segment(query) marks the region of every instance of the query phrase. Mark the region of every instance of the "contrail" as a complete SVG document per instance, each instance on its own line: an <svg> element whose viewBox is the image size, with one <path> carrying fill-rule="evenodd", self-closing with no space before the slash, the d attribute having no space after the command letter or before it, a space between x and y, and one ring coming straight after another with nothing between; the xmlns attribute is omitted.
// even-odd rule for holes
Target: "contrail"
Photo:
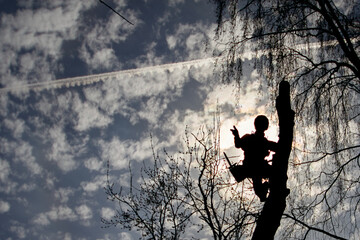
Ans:
<svg viewBox="0 0 360 240"><path fill-rule="evenodd" d="M51 81L41 82L22 85L3 88L0 88L0 93L13 92L18 92L28 90L40 91L40 90L57 88L79 86L86 85L102 81L116 77L127 75L132 75L137 74L144 73L156 70L170 70L174 69L178 67L187 67L199 65L213 61L214 61L219 57L208 57L210 58L199 59L181 62L152 66L140 68L117 71L99 74L98 74L60 79Z"/></svg>
<svg viewBox="0 0 360 240"><path fill-rule="evenodd" d="M29 90L38 91L46 89L51 89L55 88L68 87L79 86L91 84L96 82L105 81L114 77L118 78L125 75L131 75L148 72L156 70L169 70L174 69L178 67L186 67L200 65L206 63L214 62L217 60L221 59L221 57L209 57L207 58L166 64L133 69L124 70L92 75L83 76L61 79L50 81L34 83L22 85L0 88L0 93L17 92ZM319 42L315 42L308 44L298 44L293 47L300 50L308 47L311 48L318 48L321 46ZM255 52L249 51L242 54L243 57L250 59L256 57ZM337 45L339 43L333 39L322 44L322 47L333 45ZM258 55L266 54L267 51L264 51Z"/></svg>

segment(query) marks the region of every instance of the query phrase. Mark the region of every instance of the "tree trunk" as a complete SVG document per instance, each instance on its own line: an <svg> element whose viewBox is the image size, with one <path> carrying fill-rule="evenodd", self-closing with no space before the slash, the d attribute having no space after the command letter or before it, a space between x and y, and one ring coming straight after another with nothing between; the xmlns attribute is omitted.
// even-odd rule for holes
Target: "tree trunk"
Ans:
<svg viewBox="0 0 360 240"><path fill-rule="evenodd" d="M279 95L276 100L276 106L279 122L279 132L278 150L273 158L273 173L270 179L270 191L269 196L264 205L263 209L259 218L253 235L252 240L269 240L273 239L278 228L284 211L286 207L286 198L289 193L289 189L286 188L287 177L288 161L292 146L294 119L294 112L291 108L290 99L290 86L288 82L282 81L279 86Z"/></svg>

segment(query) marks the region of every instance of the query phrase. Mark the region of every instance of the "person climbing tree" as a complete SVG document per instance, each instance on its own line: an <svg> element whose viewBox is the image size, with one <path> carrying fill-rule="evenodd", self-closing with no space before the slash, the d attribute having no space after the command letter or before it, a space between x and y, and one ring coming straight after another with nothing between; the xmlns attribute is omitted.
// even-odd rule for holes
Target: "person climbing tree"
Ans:
<svg viewBox="0 0 360 240"><path fill-rule="evenodd" d="M263 115L258 115L255 119L254 123L256 131L252 134L246 134L240 138L237 128L230 129L234 136L235 148L241 148L244 152L243 171L247 176L242 177L250 177L252 178L255 194L259 197L261 202L266 201L266 196L268 192L269 182L263 182L263 178L269 178L271 174L271 167L265 159L270 153L270 151L277 152L277 143L269 141L265 138L264 133L268 128L269 124L267 117Z"/></svg>

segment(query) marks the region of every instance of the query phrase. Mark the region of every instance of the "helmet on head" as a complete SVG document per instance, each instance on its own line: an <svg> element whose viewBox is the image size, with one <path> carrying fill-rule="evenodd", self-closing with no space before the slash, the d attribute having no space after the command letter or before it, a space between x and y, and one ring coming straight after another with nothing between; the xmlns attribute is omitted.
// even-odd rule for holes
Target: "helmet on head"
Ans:
<svg viewBox="0 0 360 240"><path fill-rule="evenodd" d="M267 117L263 115L260 115L256 117L254 122L255 128L258 132L259 131L263 132L268 129L269 123L269 122Z"/></svg>

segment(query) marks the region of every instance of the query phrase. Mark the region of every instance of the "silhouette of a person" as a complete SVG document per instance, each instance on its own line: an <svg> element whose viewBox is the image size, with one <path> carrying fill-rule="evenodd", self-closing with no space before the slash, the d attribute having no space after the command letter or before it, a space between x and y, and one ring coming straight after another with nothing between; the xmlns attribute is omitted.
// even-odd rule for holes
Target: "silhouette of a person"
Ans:
<svg viewBox="0 0 360 240"><path fill-rule="evenodd" d="M263 178L268 178L271 173L271 167L265 159L265 157L269 155L270 151L277 152L277 143L269 141L265 138L264 133L268 128L269 122L266 116L262 115L258 115L255 119L254 123L256 131L252 134L246 134L240 138L238 131L235 126L231 130L234 136L235 146L237 148L241 148L244 152L244 158L243 165L246 170L247 174L252 178L255 194L259 197L261 202L266 201L266 197L268 190L268 182L261 183Z"/></svg>

